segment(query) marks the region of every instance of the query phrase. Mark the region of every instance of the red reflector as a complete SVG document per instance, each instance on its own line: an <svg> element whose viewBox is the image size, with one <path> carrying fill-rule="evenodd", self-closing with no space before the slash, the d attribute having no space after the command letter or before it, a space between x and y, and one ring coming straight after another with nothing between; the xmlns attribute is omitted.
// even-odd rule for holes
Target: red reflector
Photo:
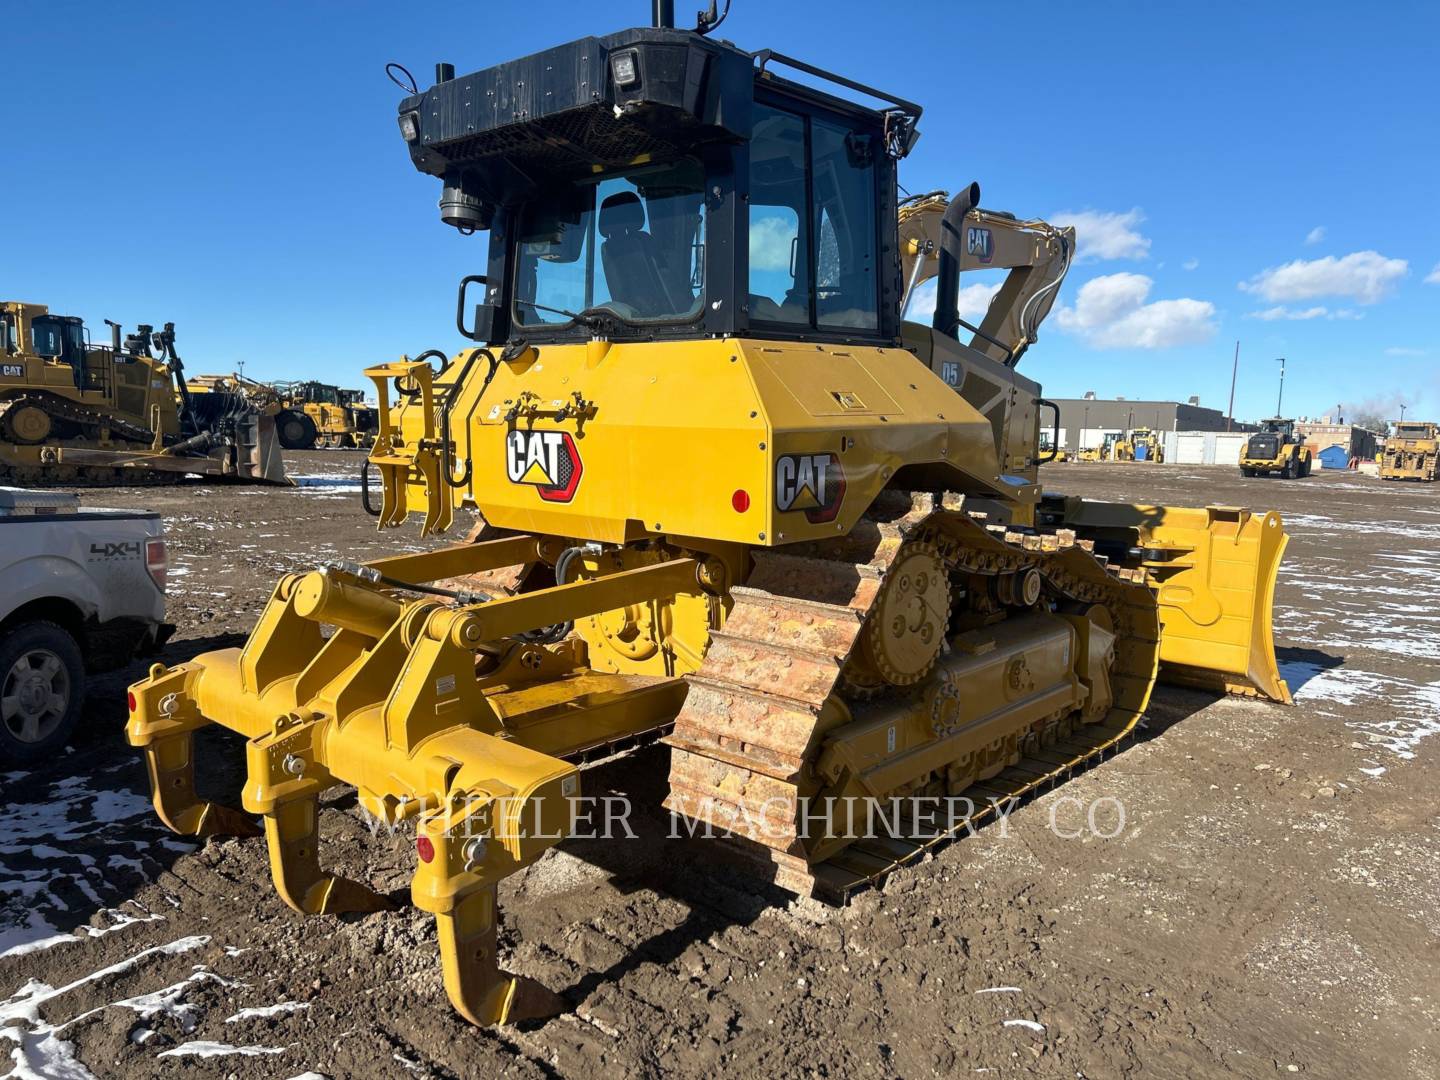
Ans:
<svg viewBox="0 0 1440 1080"><path fill-rule="evenodd" d="M749 509L751 501L748 492L743 489L737 489L732 496L732 507L738 513L744 513Z"/></svg>
<svg viewBox="0 0 1440 1080"><path fill-rule="evenodd" d="M416 844L416 849L419 857L424 863L429 863L434 859L435 853L434 845L430 839L424 835L417 837Z"/></svg>
<svg viewBox="0 0 1440 1080"><path fill-rule="evenodd" d="M130 712L136 711L137 707L137 700L135 695L132 690L127 696L128 707Z"/></svg>

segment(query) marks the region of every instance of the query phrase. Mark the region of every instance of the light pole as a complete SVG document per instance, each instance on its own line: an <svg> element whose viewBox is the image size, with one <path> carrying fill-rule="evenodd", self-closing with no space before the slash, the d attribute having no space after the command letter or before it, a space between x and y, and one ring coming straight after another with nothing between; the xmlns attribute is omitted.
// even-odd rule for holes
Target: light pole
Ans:
<svg viewBox="0 0 1440 1080"><path fill-rule="evenodd" d="M1240 348L1240 341L1237 339L1235 346L1234 359L1232 369L1232 382L1230 390L1230 394L1229 407L1227 413L1227 432L1231 431L1233 423L1233 409L1236 381L1238 373L1238 359Z"/></svg>
<svg viewBox="0 0 1440 1080"><path fill-rule="evenodd" d="M1277 403L1276 418L1280 419L1282 414L1283 392L1283 388L1286 362L1286 358L1277 358L1277 362L1281 365L1280 372L1279 393L1277 397Z"/></svg>
<svg viewBox="0 0 1440 1080"><path fill-rule="evenodd" d="M1400 405L1400 420L1403 424L1406 407L1405 403L1401 402Z"/></svg>

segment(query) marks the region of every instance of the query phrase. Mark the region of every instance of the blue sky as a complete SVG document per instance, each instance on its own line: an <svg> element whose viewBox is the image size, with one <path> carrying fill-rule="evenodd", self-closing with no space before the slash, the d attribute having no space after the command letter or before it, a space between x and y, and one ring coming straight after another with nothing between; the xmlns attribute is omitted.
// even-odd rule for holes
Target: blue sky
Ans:
<svg viewBox="0 0 1440 1080"><path fill-rule="evenodd" d="M1200 399L1224 409L1235 340L1242 340L1237 416L1272 413L1279 356L1287 357L1286 413L1318 415L1345 405L1440 418L1440 235L1435 202L1440 155L1434 75L1440 55L1440 6L1422 3L1030 3L876 5L855 0L737 0L722 35L751 50L769 46L887 88L926 105L921 143L901 171L912 192L981 181L985 206L1078 223L1081 259L1023 368L1052 394ZM293 3L111 5L5 0L0 91L9 128L0 170L5 216L0 294L84 316L90 324L174 321L191 371L245 370L260 377L320 376L358 386L363 366L433 347L454 349L454 282L480 266L483 247L437 222L438 182L413 172L393 119L399 94L381 68L396 59L427 81L437 59L467 70L649 17L643 0L595 4L536 0L457 4Z"/></svg>

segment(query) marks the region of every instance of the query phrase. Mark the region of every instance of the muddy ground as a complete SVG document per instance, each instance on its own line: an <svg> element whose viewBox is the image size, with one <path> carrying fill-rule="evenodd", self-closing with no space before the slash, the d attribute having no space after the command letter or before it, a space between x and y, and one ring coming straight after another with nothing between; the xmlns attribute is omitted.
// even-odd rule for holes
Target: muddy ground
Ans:
<svg viewBox="0 0 1440 1080"><path fill-rule="evenodd" d="M1128 1077L1440 1077L1440 782L1440 633L1440 490L1327 472L1299 482L1243 480L1230 468L1075 463L1047 467L1046 486L1104 499L1274 506L1294 536L1277 594L1277 634L1295 708L1161 687L1139 740L1103 764L837 911L708 866L703 846L667 840L668 818L658 810L667 764L662 746L591 767L585 790L633 798L637 840L568 842L502 888L504 961L566 997L573 1011L538 1027L479 1031L457 1020L443 996L431 920L408 907L411 839L370 835L350 798L336 791L324 811L327 862L394 895L401 910L359 917L301 919L270 890L263 841L178 842L152 821L140 759L123 743L123 688L141 666L94 684L81 739L50 767L0 777L0 1064L17 1077L389 1077L798 1075ZM289 492L199 487L87 494L94 504L154 507L166 516L172 548L170 661L241 641L280 573L337 553L359 559L418 545L415 527L378 536L356 501L356 454L290 454L303 486ZM215 731L201 739L202 787L239 804L241 744Z"/></svg>

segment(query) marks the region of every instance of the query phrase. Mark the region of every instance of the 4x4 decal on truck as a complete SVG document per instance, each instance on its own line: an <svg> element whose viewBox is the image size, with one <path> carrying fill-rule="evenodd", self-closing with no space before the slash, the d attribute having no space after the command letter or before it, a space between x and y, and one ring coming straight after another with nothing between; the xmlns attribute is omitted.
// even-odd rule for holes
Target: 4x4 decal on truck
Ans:
<svg viewBox="0 0 1440 1080"><path fill-rule="evenodd" d="M96 543L92 542L89 546L89 552L92 558L103 560L140 558L143 548L140 541L108 541L103 543Z"/></svg>
<svg viewBox="0 0 1440 1080"><path fill-rule="evenodd" d="M507 476L512 483L536 486L541 499L553 502L570 502L574 497L583 472L583 464L574 439L569 432L535 430L525 431L513 430L506 436L505 451Z"/></svg>

